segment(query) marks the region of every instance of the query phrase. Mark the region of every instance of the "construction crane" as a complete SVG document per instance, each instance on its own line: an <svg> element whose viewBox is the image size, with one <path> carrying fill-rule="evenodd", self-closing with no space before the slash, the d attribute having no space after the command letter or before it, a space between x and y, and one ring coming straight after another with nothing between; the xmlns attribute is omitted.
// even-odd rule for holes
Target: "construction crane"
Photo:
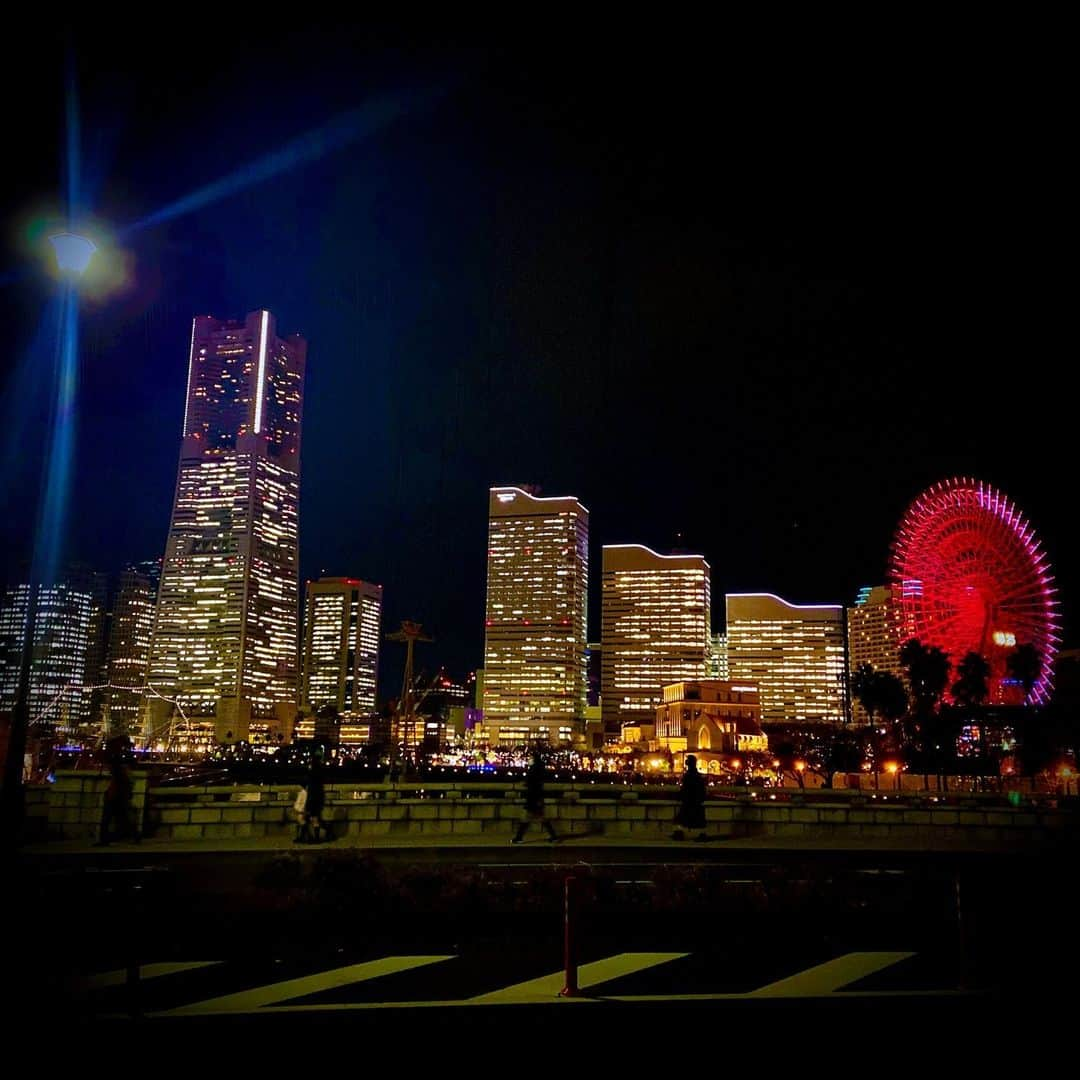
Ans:
<svg viewBox="0 0 1080 1080"><path fill-rule="evenodd" d="M395 722L397 730L392 737L395 748L394 764L402 763L406 769L412 761L413 751L412 745L416 722L416 708L431 689L426 690L419 700L416 699L413 673L414 649L416 642L433 642L433 638L422 633L422 624L409 620L403 620L398 631L388 634L387 641L404 642L406 646L406 656L401 695L399 699Z"/></svg>

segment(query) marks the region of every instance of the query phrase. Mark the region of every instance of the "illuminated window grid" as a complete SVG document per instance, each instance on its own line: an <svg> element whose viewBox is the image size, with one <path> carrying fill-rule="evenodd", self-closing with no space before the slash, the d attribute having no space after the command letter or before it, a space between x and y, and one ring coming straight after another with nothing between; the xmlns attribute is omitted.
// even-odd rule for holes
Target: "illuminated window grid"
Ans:
<svg viewBox="0 0 1080 1080"><path fill-rule="evenodd" d="M754 596L728 596L727 638L730 679L759 686L763 722L844 722L846 718L846 682L843 608L826 606L800 608L764 593Z"/></svg>
<svg viewBox="0 0 1080 1080"><path fill-rule="evenodd" d="M612 545L604 548L601 690L604 729L618 732L623 724L640 722L644 713L650 720L660 702L663 686L689 679L699 679L706 675L710 641L710 574L708 564L702 556L663 556L641 545Z"/></svg>
<svg viewBox="0 0 1080 1080"><path fill-rule="evenodd" d="M847 610L848 658L849 672L853 675L862 664L869 664L877 671L890 672L905 681L905 676L898 657L901 645L901 615L899 603L894 599L892 587L878 586L861 590L859 601ZM853 721L858 724L867 724L868 718L863 706L853 696L851 702Z"/></svg>
<svg viewBox="0 0 1080 1080"><path fill-rule="evenodd" d="M584 716L586 689L586 630L588 579L588 514L575 499L540 500L516 489L493 489L489 522L488 583L486 609L484 710L486 722L498 726L526 728L550 737L551 730L577 722ZM502 512L496 501L497 491L513 492L514 512Z"/></svg>
<svg viewBox="0 0 1080 1080"><path fill-rule="evenodd" d="M378 653L381 630L382 587L356 579L326 578L308 583L305 631L303 702L311 711L332 703L343 717L369 717L374 713L377 687Z"/></svg>
<svg viewBox="0 0 1080 1080"><path fill-rule="evenodd" d="M299 338L277 339L271 314L253 311L243 322L231 322L200 316L193 323L184 434L172 519L163 567L148 676L157 689L175 695L188 713L214 715L224 701L247 702L254 717L273 718L278 705L297 702L299 441L306 344Z"/></svg>
<svg viewBox="0 0 1080 1080"><path fill-rule="evenodd" d="M93 635L100 602L92 590L65 583L38 587L33 647L28 690L28 705L31 718L61 732L70 733L91 721L91 694L87 687L97 682L101 672L91 671ZM0 643L3 659L0 669L0 711L11 712L15 707L28 615L29 586L23 584L7 590L0 611Z"/></svg>
<svg viewBox="0 0 1080 1080"><path fill-rule="evenodd" d="M121 576L113 609L109 648L108 672L109 692L109 733L132 733L136 732L147 676L157 596L156 567L152 575L135 570L127 570Z"/></svg>

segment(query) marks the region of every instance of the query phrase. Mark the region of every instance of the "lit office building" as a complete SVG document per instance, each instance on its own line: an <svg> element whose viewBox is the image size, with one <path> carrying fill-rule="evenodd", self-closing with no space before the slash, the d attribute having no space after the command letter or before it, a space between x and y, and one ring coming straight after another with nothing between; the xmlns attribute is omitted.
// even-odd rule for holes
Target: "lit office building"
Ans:
<svg viewBox="0 0 1080 1080"><path fill-rule="evenodd" d="M121 574L112 609L108 651L108 683L104 722L106 735L132 735L138 731L139 718L143 707L161 566L160 561L148 561L129 566Z"/></svg>
<svg viewBox="0 0 1080 1080"><path fill-rule="evenodd" d="M727 633L712 634L709 660L708 664L710 678L726 680L729 676L727 648Z"/></svg>
<svg viewBox="0 0 1080 1080"><path fill-rule="evenodd" d="M846 717L846 685L844 611L840 605L793 605L772 594L730 594L726 596L729 679L759 688L763 723L844 722Z"/></svg>
<svg viewBox="0 0 1080 1080"><path fill-rule="evenodd" d="M298 699L298 526L302 402L307 343L301 337L278 338L271 313L257 310L238 322L199 316L193 322L183 434L173 508L162 571L149 669L149 684L176 705L150 696L145 711L146 734L154 744L204 744L216 740L274 738L292 725Z"/></svg>
<svg viewBox="0 0 1080 1080"><path fill-rule="evenodd" d="M609 739L618 737L623 725L651 721L666 685L705 677L710 649L710 566L701 555L661 555L642 545L607 545L603 548L601 697L604 732Z"/></svg>
<svg viewBox="0 0 1080 1080"><path fill-rule="evenodd" d="M104 678L101 643L104 621L105 575L79 571L66 580L37 588L34 637L28 689L28 703L32 736L50 732L85 739L97 735L98 707ZM29 586L24 584L7 589L0 607L0 712L12 712L17 701L21 662L27 633Z"/></svg>
<svg viewBox="0 0 1080 1080"><path fill-rule="evenodd" d="M869 664L877 671L886 671L904 679L899 657L901 643L901 610L890 586L862 587L854 605L846 610L849 673L853 674L862 664ZM865 709L853 697L851 703L854 722L865 725L868 721Z"/></svg>
<svg viewBox="0 0 1080 1080"><path fill-rule="evenodd" d="M327 706L333 706L341 720L340 739L346 743L364 742L370 733L371 717L375 714L383 586L349 578L328 577L307 582L302 704L312 717ZM307 735L302 722L297 737Z"/></svg>
<svg viewBox="0 0 1080 1080"><path fill-rule="evenodd" d="M575 497L541 498L518 487L498 487L490 489L483 706L484 724L492 743L513 744L539 739L565 743L582 734L586 705L586 629L588 590L588 512Z"/></svg>

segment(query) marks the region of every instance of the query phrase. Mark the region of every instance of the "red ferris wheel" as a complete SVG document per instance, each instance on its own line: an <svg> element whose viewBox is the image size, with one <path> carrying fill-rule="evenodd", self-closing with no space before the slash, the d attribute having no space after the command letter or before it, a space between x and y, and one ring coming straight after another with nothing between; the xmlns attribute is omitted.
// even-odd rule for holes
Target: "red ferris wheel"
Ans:
<svg viewBox="0 0 1080 1080"><path fill-rule="evenodd" d="M1047 557L1028 522L1005 494L979 481L963 478L944 481L925 491L911 504L900 524L892 545L891 576L894 594L900 597L902 641L913 638L946 651L955 666L969 651L981 654L990 664L990 702L1020 703L1025 693L1009 676L1008 657L1018 645L1033 645L1041 660L1041 671L1028 700L1046 702L1051 689L1053 663L1059 644L1057 594Z"/></svg>

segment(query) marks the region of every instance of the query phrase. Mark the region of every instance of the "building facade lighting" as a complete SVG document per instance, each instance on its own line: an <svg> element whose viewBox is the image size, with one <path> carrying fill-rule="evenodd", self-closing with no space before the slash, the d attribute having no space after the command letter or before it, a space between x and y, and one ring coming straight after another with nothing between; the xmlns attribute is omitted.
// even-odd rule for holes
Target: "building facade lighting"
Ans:
<svg viewBox="0 0 1080 1080"><path fill-rule="evenodd" d="M507 487L490 489L483 704L484 722L494 741L570 741L581 729L585 718L587 681L586 664L588 580L588 511L575 497L540 498L519 488Z"/></svg>
<svg viewBox="0 0 1080 1080"><path fill-rule="evenodd" d="M185 421L169 535L163 565L148 672L149 683L166 698L174 698L208 741L282 732L293 721L299 692L298 634L299 624L298 552L301 430L306 342L300 337L278 338L271 313L257 310L240 322L197 316L191 339ZM149 696L144 713L145 736L156 743L172 720L167 702Z"/></svg>

